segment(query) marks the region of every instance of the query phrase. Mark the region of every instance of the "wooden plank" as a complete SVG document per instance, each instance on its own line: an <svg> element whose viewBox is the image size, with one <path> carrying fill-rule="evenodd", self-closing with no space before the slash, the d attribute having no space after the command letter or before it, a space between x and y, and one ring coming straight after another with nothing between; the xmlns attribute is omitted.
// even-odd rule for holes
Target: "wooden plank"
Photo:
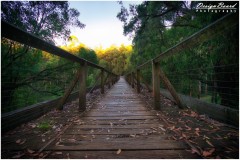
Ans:
<svg viewBox="0 0 240 160"><path fill-rule="evenodd" d="M122 135L118 134L108 135L76 135L78 134L72 135L65 134L61 136L61 141L64 142L69 142L86 141L90 142L89 141L93 142L94 139L94 142L100 142L104 143L106 141L126 142L141 141L152 141L156 142L164 140L166 140L173 135L161 135L163 136L155 135L140 135L142 136L136 135Z"/></svg>
<svg viewBox="0 0 240 160"><path fill-rule="evenodd" d="M81 112L86 110L86 87L87 71L87 65L86 63L82 65L79 70L81 77L80 75L79 82L79 111L81 111Z"/></svg>
<svg viewBox="0 0 240 160"><path fill-rule="evenodd" d="M158 70L158 72L160 77L162 81L171 94L178 106L178 107L182 109L186 107L184 105L181 100L181 99L178 95L171 83L167 77L164 73L160 67ZM160 91L160 87L159 85L159 89Z"/></svg>
<svg viewBox="0 0 240 160"><path fill-rule="evenodd" d="M76 74L75 73L75 77L71 83L69 88L67 88L67 89L64 94L64 95L61 99L57 108L60 110L64 109L63 108L63 106L70 95L72 91L79 79L81 75L81 70L78 70Z"/></svg>
<svg viewBox="0 0 240 160"><path fill-rule="evenodd" d="M158 122L159 124L159 119L144 119L146 120L139 119L135 120L129 119L119 119L121 120L115 119L110 120L104 119L99 119L97 120L93 119L89 120L91 119L84 120L83 118L82 122L87 125L91 124L92 125L106 125L107 123L107 126L110 122L114 124L112 125L127 125L134 124L132 125L139 124L151 124L155 122Z"/></svg>
<svg viewBox="0 0 240 160"><path fill-rule="evenodd" d="M189 147L184 143L174 141L166 140L167 141L162 140L164 141L160 141L157 143L151 142L147 143L143 141L138 141L134 143L134 145L130 142L129 141L125 142L105 142L104 145L101 143L89 143L89 142L72 145L71 143L68 147L67 144L64 144L64 146L50 146L46 148L46 150L63 151L69 151L73 150L84 151L93 150L97 151L110 150L116 150L120 149L127 150L155 150L159 149L161 150L172 149L170 150L179 149L189 149ZM58 144L61 145L61 144L62 143Z"/></svg>
<svg viewBox="0 0 240 160"><path fill-rule="evenodd" d="M160 80L158 75L160 67L159 69L159 63L154 63L152 60L152 79L153 89L154 105L154 109L159 110L161 109L160 96Z"/></svg>
<svg viewBox="0 0 240 160"><path fill-rule="evenodd" d="M45 158L52 159L61 159L64 157L65 159L69 158L74 159L83 159L87 158L92 159L166 159L198 159L202 158L200 157L195 154L191 154L190 152L183 150L141 150L135 151L121 150L123 151L119 154L115 154L117 153L117 150L113 150L115 151L97 151L99 152L93 151L64 151L63 150L62 155L54 154L54 153L50 155L47 157Z"/></svg>
<svg viewBox="0 0 240 160"><path fill-rule="evenodd" d="M163 125L161 124L137 124L137 123L133 125L134 124L128 125L116 125L111 122L107 123L109 124L102 125L104 124L100 125L86 125L84 124L80 125L76 125L73 127L70 128L83 128L96 129L100 129L104 128L109 129L109 128L120 129L126 128L131 129L147 129L154 128L152 129L158 128L160 127L164 129Z"/></svg>
<svg viewBox="0 0 240 160"><path fill-rule="evenodd" d="M66 134L70 134L77 135L75 134L84 135L88 134L93 135L110 135L114 134L121 135L119 134L130 135L134 135L132 134L141 135L158 134L162 134L165 132L162 130L157 128L155 129L131 129L131 130L128 128L118 128L120 129L112 128L109 129L105 128L96 129L86 128L70 128L64 133Z"/></svg>
<svg viewBox="0 0 240 160"><path fill-rule="evenodd" d="M117 113L111 112L91 112L87 114L84 116L96 117L101 116L105 116L107 115L108 117L123 116L127 116L125 117L132 116L153 116L157 115L149 112L145 112L143 115L143 113L139 113L123 112L115 112Z"/></svg>
<svg viewBox="0 0 240 160"><path fill-rule="evenodd" d="M87 116L89 117L84 117L81 119L86 120L90 120L88 119L97 120L101 120L99 119L106 120L136 120L140 119L138 120L153 119L158 119L158 117L154 116L123 116L107 117L93 117Z"/></svg>

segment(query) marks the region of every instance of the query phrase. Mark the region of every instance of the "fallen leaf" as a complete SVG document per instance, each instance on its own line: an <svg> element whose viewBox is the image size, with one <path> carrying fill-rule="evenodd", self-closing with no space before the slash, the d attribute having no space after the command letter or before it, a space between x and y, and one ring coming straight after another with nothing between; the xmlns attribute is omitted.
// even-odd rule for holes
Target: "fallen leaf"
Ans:
<svg viewBox="0 0 240 160"><path fill-rule="evenodd" d="M42 142L45 142L45 139L42 139Z"/></svg>
<svg viewBox="0 0 240 160"><path fill-rule="evenodd" d="M195 130L195 134L198 136L200 136L197 130L196 132Z"/></svg>
<svg viewBox="0 0 240 160"><path fill-rule="evenodd" d="M164 128L160 127L159 127L162 131L166 131Z"/></svg>
<svg viewBox="0 0 240 160"><path fill-rule="evenodd" d="M174 130L175 128L175 126L171 126L173 127L168 127L170 130Z"/></svg>
<svg viewBox="0 0 240 160"><path fill-rule="evenodd" d="M197 144L197 143L191 140L188 141L195 144Z"/></svg>
<svg viewBox="0 0 240 160"><path fill-rule="evenodd" d="M195 131L199 131L200 129L199 128L195 128Z"/></svg>
<svg viewBox="0 0 240 160"><path fill-rule="evenodd" d="M32 149L27 149L28 154L29 153L32 154L36 151L30 150Z"/></svg>
<svg viewBox="0 0 240 160"><path fill-rule="evenodd" d="M66 154L68 160L69 159L70 159L69 153Z"/></svg>
<svg viewBox="0 0 240 160"><path fill-rule="evenodd" d="M171 137L175 140L177 140L177 138L173 136Z"/></svg>
<svg viewBox="0 0 240 160"><path fill-rule="evenodd" d="M22 156L26 154L24 153L20 154L18 154L12 157L14 159L18 159L22 157Z"/></svg>
<svg viewBox="0 0 240 160"><path fill-rule="evenodd" d="M121 153L121 149L119 149L116 154L120 154Z"/></svg>
<svg viewBox="0 0 240 160"><path fill-rule="evenodd" d="M201 154L205 157L211 156L215 150L215 148L213 148L208 151L203 151L203 154Z"/></svg>
<svg viewBox="0 0 240 160"><path fill-rule="evenodd" d="M71 142L76 142L76 139L67 139Z"/></svg>
<svg viewBox="0 0 240 160"><path fill-rule="evenodd" d="M19 143L21 145L25 143L26 141L26 139L23 140L23 141Z"/></svg>
<svg viewBox="0 0 240 160"><path fill-rule="evenodd" d="M18 145L21 141L21 139L18 139L16 142Z"/></svg>
<svg viewBox="0 0 240 160"><path fill-rule="evenodd" d="M208 140L205 141L212 147L214 147L214 145Z"/></svg>
<svg viewBox="0 0 240 160"><path fill-rule="evenodd" d="M136 134L130 134L130 137L136 137Z"/></svg>
<svg viewBox="0 0 240 160"><path fill-rule="evenodd" d="M186 134L182 133L182 137L187 138Z"/></svg>
<svg viewBox="0 0 240 160"><path fill-rule="evenodd" d="M187 129L185 130L191 130L191 128L189 126L185 125L185 126Z"/></svg>
<svg viewBox="0 0 240 160"><path fill-rule="evenodd" d="M157 131L157 129L153 127L150 128L154 130Z"/></svg>

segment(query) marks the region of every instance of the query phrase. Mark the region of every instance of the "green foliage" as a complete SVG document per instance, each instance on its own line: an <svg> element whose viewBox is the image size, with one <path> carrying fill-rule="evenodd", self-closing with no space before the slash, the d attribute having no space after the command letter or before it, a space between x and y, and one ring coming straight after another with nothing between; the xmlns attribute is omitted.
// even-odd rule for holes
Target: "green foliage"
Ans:
<svg viewBox="0 0 240 160"><path fill-rule="evenodd" d="M37 125L37 128L43 131L46 131L50 129L51 127L51 125L49 121L47 120L45 120L41 122Z"/></svg>
<svg viewBox="0 0 240 160"><path fill-rule="evenodd" d="M15 42L2 38L1 46L2 48L1 60L2 66L2 111L4 112L13 110L45 100L50 98L54 98L61 95L67 86L66 83L69 83L76 71L77 65L65 60L59 58L55 56L49 56L49 54ZM6 21L51 43L54 43L54 38L65 38L69 36L70 32L69 27L72 26L83 28L85 26L78 20L79 14L77 10L69 8L68 2L49 2L51 1L37 2L12 1L8 2L1 2L1 14L2 20Z"/></svg>
<svg viewBox="0 0 240 160"><path fill-rule="evenodd" d="M2 20L6 21L30 33L32 33L41 38L49 42L53 43L53 39L57 37L65 39L69 37L70 33L69 27L72 26L83 28L85 25L81 23L78 19L80 13L75 9L69 7L69 3L65 1L5 1L1 3L1 14Z"/></svg>
<svg viewBox="0 0 240 160"><path fill-rule="evenodd" d="M113 46L110 47L106 49L105 50L101 48L97 49L96 50L97 55L100 60L100 65L106 68L114 73L118 75L122 75L127 72L132 68L132 65L130 59L132 52L132 47L130 46L126 46L122 45L119 47L113 45Z"/></svg>
<svg viewBox="0 0 240 160"><path fill-rule="evenodd" d="M174 56L161 60L161 67L167 75L177 91L194 97L198 97L205 92L212 95L211 102L217 103L234 108L238 108L238 68L236 68L238 63L238 56L239 42L238 38L239 32L237 26L228 33L225 32L217 37L190 49L186 49ZM195 7L200 2L174 1L173 2L167 1L147 1L137 5L130 5L129 9L125 8L120 1L121 9L117 16L124 25L124 34L127 35L133 36L133 53L130 58L130 63L135 67L145 62L154 58L204 27L227 14L228 13L212 13L196 12ZM142 72L143 77L150 85L151 81L151 67L146 67ZM213 5L220 2L204 2L206 5L210 3ZM235 4L235 2L230 2L227 4Z"/></svg>

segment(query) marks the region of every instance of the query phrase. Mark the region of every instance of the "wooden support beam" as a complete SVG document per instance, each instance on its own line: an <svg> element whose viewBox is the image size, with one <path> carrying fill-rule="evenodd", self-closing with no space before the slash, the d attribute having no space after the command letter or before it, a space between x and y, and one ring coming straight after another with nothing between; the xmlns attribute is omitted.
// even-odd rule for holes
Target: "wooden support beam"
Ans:
<svg viewBox="0 0 240 160"><path fill-rule="evenodd" d="M153 60L152 62L152 79L153 83L152 81L153 87L152 86L153 90L154 103L154 107L156 110L160 110L161 109L160 98L160 79L158 73L159 73L159 69L160 69L158 61L156 64Z"/></svg>
<svg viewBox="0 0 240 160"><path fill-rule="evenodd" d="M137 93L140 93L140 86L141 88L140 83L140 71L141 70L137 69Z"/></svg>
<svg viewBox="0 0 240 160"><path fill-rule="evenodd" d="M107 81L108 85L108 89L112 88L111 87L111 83L112 75L109 75L108 82Z"/></svg>
<svg viewBox="0 0 240 160"><path fill-rule="evenodd" d="M62 98L61 99L57 108L60 110L64 109L63 108L63 106L68 98L72 91L79 79L81 74L80 70L79 69L75 75L75 78L74 79L71 83L69 88L67 88Z"/></svg>
<svg viewBox="0 0 240 160"><path fill-rule="evenodd" d="M84 63L79 70L80 70L79 87L79 111L85 111L86 109L86 88L87 72L87 63Z"/></svg>
<svg viewBox="0 0 240 160"><path fill-rule="evenodd" d="M184 106L180 98L174 88L169 80L160 67L158 67L158 71L160 79L161 79L166 87L173 97L179 107L179 108L183 109L184 107Z"/></svg>
<svg viewBox="0 0 240 160"><path fill-rule="evenodd" d="M104 94L104 70L101 70L101 94Z"/></svg>
<svg viewBox="0 0 240 160"><path fill-rule="evenodd" d="M134 87L134 72L132 72L131 75L131 85L133 89Z"/></svg>

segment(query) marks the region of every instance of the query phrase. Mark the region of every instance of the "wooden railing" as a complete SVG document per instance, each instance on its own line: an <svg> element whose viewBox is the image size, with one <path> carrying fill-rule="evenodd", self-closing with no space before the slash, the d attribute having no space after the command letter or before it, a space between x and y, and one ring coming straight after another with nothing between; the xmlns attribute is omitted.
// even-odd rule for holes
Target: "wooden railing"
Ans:
<svg viewBox="0 0 240 160"><path fill-rule="evenodd" d="M52 105L52 104L59 109L63 109L63 106L70 96L73 89L76 85L78 81L79 85L79 90L78 94L79 100L79 111L85 111L86 107L86 100L87 88L86 84L87 76L87 71L88 67L92 67L101 71L99 75L97 81L100 77L101 82L100 83L101 93L104 93L104 87L107 82L109 87L119 79L119 76L104 68L98 65L84 59L76 56L43 40L12 25L6 22L1 21L1 29L2 37L15 41L40 50L45 51L51 54L56 55L60 57L70 61L74 63L78 63L80 66L72 81L62 97L56 100L47 102ZM9 112L11 113L2 114L2 124L5 123L7 124L9 122L9 118L12 119L14 115L19 116L19 112L24 113L25 113L25 109L19 109L18 113L15 111ZM21 120L17 119L13 124L13 127L11 127L11 124L8 125L6 130L10 129L21 123L26 122L26 118L29 121L25 116L25 120ZM92 92L94 88L97 88L95 83L92 89L87 89ZM44 111L37 115L39 116L45 113ZM32 105L35 106L29 108L36 108L36 105ZM30 109L27 107L26 111ZM7 107L6 105L1 107ZM44 102L44 106L46 106L45 104ZM4 99L1 100L4 101ZM39 105L42 106L42 104ZM37 117L32 117L35 118Z"/></svg>
<svg viewBox="0 0 240 160"><path fill-rule="evenodd" d="M202 29L191 36L182 41L171 48L160 54L156 57L138 66L133 70L125 75L126 79L132 87L136 86L136 91L140 94L142 83L146 86L148 90L153 92L154 104L154 108L157 110L161 110L161 103L160 94L160 81L162 82L167 90L170 94L166 93L165 89L161 94L165 94L169 98L175 101L179 108L191 107L203 113L210 114L211 117L216 117L217 119L232 123L233 124L238 125L238 111L230 108L226 108L223 106L200 102L189 102L185 97L181 95L176 92L174 87L162 69L160 62L164 60L165 58L170 57L174 55L180 54L184 49L188 49L193 47L208 40L213 38L222 33L230 30L234 27L239 24L238 15L236 14L228 14L211 24ZM144 69L149 67L151 64L152 68L152 86L150 86L146 83L142 77L141 72ZM217 117L216 113L222 115L222 117ZM217 111L213 111L217 109ZM210 111L210 113L206 112Z"/></svg>

